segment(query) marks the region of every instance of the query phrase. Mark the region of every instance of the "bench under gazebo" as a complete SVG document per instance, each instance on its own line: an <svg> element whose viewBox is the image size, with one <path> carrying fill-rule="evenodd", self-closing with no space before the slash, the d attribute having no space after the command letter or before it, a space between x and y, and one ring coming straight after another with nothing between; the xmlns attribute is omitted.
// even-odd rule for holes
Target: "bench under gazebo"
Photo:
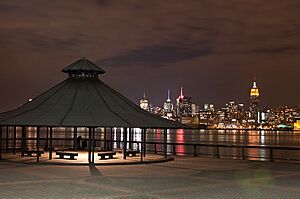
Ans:
<svg viewBox="0 0 300 199"><path fill-rule="evenodd" d="M141 161L143 161L143 155L145 155L146 129L164 129L164 155L167 156L167 150L166 141L167 129L175 129L184 128L186 127L176 122L171 121L145 111L125 97L101 81L98 76L106 72L86 58L82 58L77 61L64 68L61 72L68 73L68 78L55 86L49 89L20 107L16 109L6 112L0 114L0 160L2 157L2 146L6 145L6 151L10 140L12 140L12 153L16 154L17 130L21 131L21 156L28 152L26 147L28 140L27 134L29 130L35 132L34 140L36 146L32 153L36 153L36 159L39 163L39 157L42 152L40 145L40 136L41 132L46 133L45 144L46 148L49 152L49 159L52 159L53 145L53 139L54 129L71 129L73 141L73 147L75 151L77 147L78 139L77 135L78 129L85 128L87 131L88 137L87 141L88 161L90 163L94 162L95 144L95 134L97 135L97 129L101 128L104 129L104 137L105 149L112 149L112 137L113 129L118 128L123 128L123 157L125 160L129 150L126 143L130 141L132 129L137 128L141 129ZM106 135L110 135L110 142L108 142ZM12 138L8 137L12 134Z"/></svg>

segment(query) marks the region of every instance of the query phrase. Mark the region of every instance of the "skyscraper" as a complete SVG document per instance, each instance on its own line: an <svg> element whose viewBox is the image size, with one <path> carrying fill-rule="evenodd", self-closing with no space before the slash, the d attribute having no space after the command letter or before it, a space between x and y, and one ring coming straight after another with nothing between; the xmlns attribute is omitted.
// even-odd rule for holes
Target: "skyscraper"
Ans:
<svg viewBox="0 0 300 199"><path fill-rule="evenodd" d="M164 112L166 117L169 118L173 117L173 105L170 98L170 90L168 90L168 96L167 100L164 104Z"/></svg>
<svg viewBox="0 0 300 199"><path fill-rule="evenodd" d="M192 114L192 108L191 97L187 97L183 95L183 89L181 86L181 90L180 95L176 100L176 111L177 117L190 117Z"/></svg>
<svg viewBox="0 0 300 199"><path fill-rule="evenodd" d="M144 91L143 97L140 101L140 107L145 110L148 111L149 111L150 106L149 108L149 102L147 98L146 99L146 95Z"/></svg>
<svg viewBox="0 0 300 199"><path fill-rule="evenodd" d="M254 79L252 88L250 90L250 97L249 116L249 123L256 124L258 124L259 105L259 90L256 83L256 77L254 73Z"/></svg>

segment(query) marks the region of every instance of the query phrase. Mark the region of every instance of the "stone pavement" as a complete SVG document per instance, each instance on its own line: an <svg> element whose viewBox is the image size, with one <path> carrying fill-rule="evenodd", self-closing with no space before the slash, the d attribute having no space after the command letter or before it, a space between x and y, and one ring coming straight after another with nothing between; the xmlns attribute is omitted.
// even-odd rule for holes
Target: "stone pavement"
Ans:
<svg viewBox="0 0 300 199"><path fill-rule="evenodd" d="M37 165L0 161L0 198L300 198L300 163L262 162L194 157L175 157L175 161L161 163L140 165L86 166Z"/></svg>

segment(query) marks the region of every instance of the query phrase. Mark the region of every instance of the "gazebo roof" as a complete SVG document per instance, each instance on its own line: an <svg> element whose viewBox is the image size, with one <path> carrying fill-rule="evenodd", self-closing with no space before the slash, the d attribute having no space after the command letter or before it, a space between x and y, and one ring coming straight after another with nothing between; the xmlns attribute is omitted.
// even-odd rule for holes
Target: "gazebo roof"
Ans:
<svg viewBox="0 0 300 199"><path fill-rule="evenodd" d="M65 127L126 127L149 128L186 128L186 126L180 124L160 117L143 110L135 104L100 80L96 76L90 74L102 74L106 72L87 59L84 58L77 61L62 70L72 75L64 81L51 88L35 98L31 101L16 109L6 112L0 114L0 125L25 126L42 126ZM75 75L79 71L84 71L85 75Z"/></svg>

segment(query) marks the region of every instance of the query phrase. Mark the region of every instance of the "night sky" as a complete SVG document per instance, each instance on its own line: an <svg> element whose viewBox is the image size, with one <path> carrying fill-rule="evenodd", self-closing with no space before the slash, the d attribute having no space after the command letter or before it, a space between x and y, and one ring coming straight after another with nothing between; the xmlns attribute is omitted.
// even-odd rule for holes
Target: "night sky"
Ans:
<svg viewBox="0 0 300 199"><path fill-rule="evenodd" d="M84 1L64 0L0 0L0 66L1 70L0 87L1 91L0 112L16 107L65 79L67 75L60 72L62 68L82 57L87 57L108 72L99 77L112 87L137 103L145 90L148 98L155 106L162 105L167 96L167 89L170 88L173 103L183 85L185 95L192 97L193 102L198 104L213 103L219 107L229 101L249 103L249 90L252 85L253 74L256 73L258 86L261 93L261 104L265 106L286 105L300 105L299 75L300 71L300 0L275 0L271 1L253 0L183 0L153 0L149 1L133 0L116 1L112 0Z"/></svg>

